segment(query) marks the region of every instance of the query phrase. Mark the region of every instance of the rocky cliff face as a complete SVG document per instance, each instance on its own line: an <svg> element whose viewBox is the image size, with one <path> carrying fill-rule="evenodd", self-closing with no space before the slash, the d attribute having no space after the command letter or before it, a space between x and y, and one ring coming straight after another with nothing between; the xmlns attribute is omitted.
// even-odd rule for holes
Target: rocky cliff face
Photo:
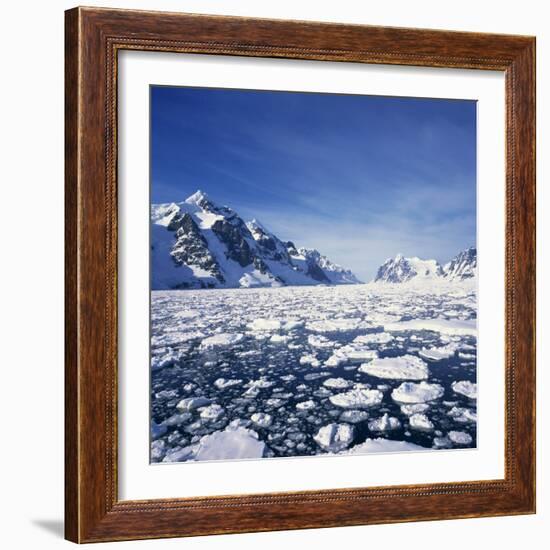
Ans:
<svg viewBox="0 0 550 550"><path fill-rule="evenodd" d="M247 223L231 208L217 205L204 192L198 191L181 203L159 204L151 206L152 233L152 289L211 288L328 284L351 284L360 282L351 271L335 264L316 250L295 247L291 242L283 242L255 219Z"/></svg>

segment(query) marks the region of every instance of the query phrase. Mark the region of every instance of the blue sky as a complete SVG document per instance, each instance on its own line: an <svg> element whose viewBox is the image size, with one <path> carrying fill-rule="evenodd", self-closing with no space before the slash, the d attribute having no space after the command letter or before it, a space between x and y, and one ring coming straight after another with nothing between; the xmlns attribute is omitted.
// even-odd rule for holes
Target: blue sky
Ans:
<svg viewBox="0 0 550 550"><path fill-rule="evenodd" d="M372 279L378 266L386 259L398 253L446 261L462 249L475 244L476 226L476 105L474 101L197 88L151 87L151 199L153 203L181 201L198 189L205 191L213 201L231 206L246 220L256 218L281 239L294 241L296 245L316 248L332 260L352 269L364 281Z"/></svg>

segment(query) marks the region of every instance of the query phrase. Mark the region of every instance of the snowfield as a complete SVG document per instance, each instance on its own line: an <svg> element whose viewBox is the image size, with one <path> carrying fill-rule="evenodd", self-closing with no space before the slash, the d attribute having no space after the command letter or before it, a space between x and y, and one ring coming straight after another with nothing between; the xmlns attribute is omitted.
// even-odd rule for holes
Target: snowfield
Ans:
<svg viewBox="0 0 550 550"><path fill-rule="evenodd" d="M476 446L477 403L476 368L476 295L470 281L429 286L368 284L368 285L153 291L151 302L151 462L184 462L380 452L422 451Z"/></svg>

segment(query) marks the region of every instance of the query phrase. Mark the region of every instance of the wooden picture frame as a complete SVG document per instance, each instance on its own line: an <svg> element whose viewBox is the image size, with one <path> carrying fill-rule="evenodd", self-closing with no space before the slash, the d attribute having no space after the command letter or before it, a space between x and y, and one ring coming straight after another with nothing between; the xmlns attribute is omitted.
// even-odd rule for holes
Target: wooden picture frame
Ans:
<svg viewBox="0 0 550 550"><path fill-rule="evenodd" d="M77 7L66 12L66 171L66 387L65 394L66 480L65 511L66 538L78 543L229 533L535 513L535 41L534 37L227 17ZM269 57L501 71L506 77L506 345L505 478L468 482L228 496L120 502L117 490L117 53L125 49L189 53Z"/></svg>

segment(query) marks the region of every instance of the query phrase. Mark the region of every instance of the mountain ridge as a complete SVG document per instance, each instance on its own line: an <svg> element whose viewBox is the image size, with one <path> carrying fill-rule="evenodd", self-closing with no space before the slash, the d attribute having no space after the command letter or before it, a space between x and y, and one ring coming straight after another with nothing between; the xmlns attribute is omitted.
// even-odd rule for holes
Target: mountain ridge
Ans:
<svg viewBox="0 0 550 550"><path fill-rule="evenodd" d="M401 254L397 254L395 258L388 258L379 268L372 283L403 284L411 282L463 281L475 279L477 272L477 250L474 246L461 251L451 260L443 266L436 260L432 259L424 260L417 257L406 258Z"/></svg>
<svg viewBox="0 0 550 550"><path fill-rule="evenodd" d="M256 219L246 222L231 207L218 205L204 192L198 190L180 203L151 204L151 238L152 288L158 290L192 288L232 288L272 286L332 284L357 284L361 282L351 271L334 263L315 249L296 247L292 241L282 241Z"/></svg>

